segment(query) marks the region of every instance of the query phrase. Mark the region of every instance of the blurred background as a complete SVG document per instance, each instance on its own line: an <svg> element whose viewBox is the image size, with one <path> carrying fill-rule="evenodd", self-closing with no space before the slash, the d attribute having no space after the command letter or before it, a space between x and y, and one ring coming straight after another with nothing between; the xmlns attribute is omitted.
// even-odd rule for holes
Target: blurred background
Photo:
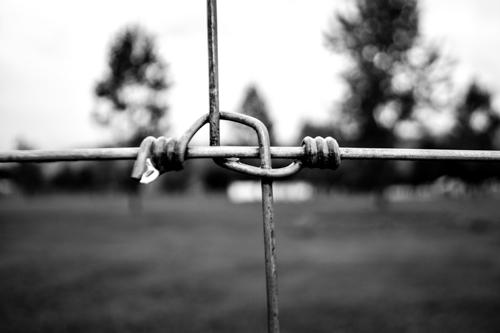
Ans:
<svg viewBox="0 0 500 333"><path fill-rule="evenodd" d="M140 186L129 178L132 162L96 162L0 164L0 331L7 332L265 331L265 294L259 184L252 179L220 168L209 160L189 161L183 171L164 175L151 185ZM492 0L471 1L389 0L315 1L281 0L273 1L218 1L221 110L247 114L261 119L268 127L273 145L299 145L304 136L334 136L344 147L390 147L456 149L500 149L500 65L495 57L500 48L500 3ZM288 332L372 331L497 332L500 326L500 220L499 163L442 162L344 161L338 171L305 170L291 179L275 183L282 328ZM74 3L52 0L40 2L0 0L0 150L137 146L146 135L179 136L193 121L208 111L208 78L205 1L118 1ZM222 124L223 145L256 145L255 135L238 125ZM196 135L193 144L208 144L207 128Z"/></svg>

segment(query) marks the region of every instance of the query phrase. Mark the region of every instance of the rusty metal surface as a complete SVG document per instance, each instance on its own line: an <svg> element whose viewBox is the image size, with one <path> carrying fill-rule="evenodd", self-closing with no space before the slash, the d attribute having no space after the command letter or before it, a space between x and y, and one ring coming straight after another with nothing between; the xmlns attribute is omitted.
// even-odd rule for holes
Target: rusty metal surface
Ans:
<svg viewBox="0 0 500 333"><path fill-rule="evenodd" d="M217 25L217 0L207 0L207 18L208 48L209 70L209 102L210 146L216 146L220 145L219 112L219 89L218 66L218 48Z"/></svg>
<svg viewBox="0 0 500 333"><path fill-rule="evenodd" d="M268 331L270 333L277 333L280 331L279 326L279 313L278 294L277 271L276 248L276 244L274 226L273 190L272 183L272 179L266 178L262 178L261 184L262 190L262 202L264 238L265 258L266 280Z"/></svg>
<svg viewBox="0 0 500 333"><path fill-rule="evenodd" d="M270 144L269 135L266 127L259 121L251 117L240 117L234 114L221 114L219 110L218 58L217 21L217 7L216 0L207 0L207 20L208 42L209 66L209 106L210 146L220 146L220 118L244 123L248 126L253 127L257 134L259 145L259 153L261 161L261 170L267 170L271 169L272 159L270 151ZM265 258L266 287L268 322L268 333L279 333L278 306L278 298L274 233L273 214L273 203L272 178L262 178L262 202ZM186 145L179 147L183 154L187 151L187 144L193 135L181 143ZM227 168L231 168L231 165L226 165L225 160L213 159L216 163ZM230 163L238 163L235 160Z"/></svg>
<svg viewBox="0 0 500 333"><path fill-rule="evenodd" d="M340 147L340 157L344 160L438 160L461 161L500 161L500 150L454 150L420 149L374 148L360 148ZM0 163L17 162L46 162L69 161L98 160L135 160L140 149L136 147L126 147L124 148L91 148L48 150L22 150L0 151ZM253 146L220 146L216 147L204 146L188 146L186 152L186 159L207 158L256 158L260 157L259 147ZM301 159L304 155L304 147L299 145L294 147L269 147L272 158L289 159Z"/></svg>
<svg viewBox="0 0 500 333"><path fill-rule="evenodd" d="M279 317L278 294L276 246L274 224L273 191L272 178L266 177L261 177L262 199L263 224L264 244L266 285L268 330L269 333L279 333ZM217 163L226 168L235 170L242 172L238 168L233 169L233 166L245 167L250 174L255 175L253 168L267 172L272 171L272 159L270 149L270 142L268 130L264 124L259 120L255 118L240 114L232 113L221 113L221 119L238 122L254 129L257 135L259 147L259 155L261 163L261 168L257 168L235 161L222 160ZM294 173L300 170L300 164L297 170L283 168Z"/></svg>

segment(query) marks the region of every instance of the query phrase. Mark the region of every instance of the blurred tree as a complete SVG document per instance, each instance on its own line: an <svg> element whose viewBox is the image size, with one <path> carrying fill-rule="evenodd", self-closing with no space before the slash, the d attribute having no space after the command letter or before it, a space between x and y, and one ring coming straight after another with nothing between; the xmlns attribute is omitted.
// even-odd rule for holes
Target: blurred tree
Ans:
<svg viewBox="0 0 500 333"><path fill-rule="evenodd" d="M493 150L499 148L500 131L500 114L492 107L492 95L490 91L473 81L469 86L459 107L458 105L455 125L446 139L446 148L459 149ZM500 174L499 171L500 163L481 163L461 162L447 165L446 174L450 176L460 178L469 183L478 183L487 179L494 177L498 179Z"/></svg>
<svg viewBox="0 0 500 333"><path fill-rule="evenodd" d="M112 42L108 56L108 67L103 79L96 84L94 92L97 102L93 115L98 123L112 128L118 137L119 145L138 146L145 137L150 135L155 136L163 135L167 129L167 125L165 121L168 109L165 99L165 95L170 85L166 77L167 66L157 53L153 37L140 26L131 26L120 31ZM125 182L121 185L131 194L129 203L132 210L140 210L141 205L137 195L139 190L139 184L124 175Z"/></svg>
<svg viewBox="0 0 500 333"><path fill-rule="evenodd" d="M500 117L497 111L492 108L492 93L475 82L472 82L468 88L460 105L457 110L457 120L454 127L450 133L450 145L456 148L467 149L497 149L498 131L500 127Z"/></svg>
<svg viewBox="0 0 500 333"><path fill-rule="evenodd" d="M400 96L392 89L391 84L395 66L403 61L406 54L413 45L418 33L418 19L417 4L415 0L382 0L378 1L358 0L356 4L356 12L350 15L344 14L337 14L338 23L327 36L327 42L334 50L347 54L353 62L353 66L344 73L344 79L348 87L348 93L342 106L341 133L345 136L366 145L388 145L393 143L393 132L377 119L376 109L393 100L401 100L405 97L409 99L406 103L414 104L412 96ZM398 116L404 116L402 111Z"/></svg>
<svg viewBox="0 0 500 333"><path fill-rule="evenodd" d="M356 0L353 12L344 14L338 13L330 30L326 35L327 46L336 52L347 55L351 65L342 75L347 87L347 93L336 117L334 125L341 145L376 147L392 147L397 145L401 138L411 133L415 136L423 136L426 126L420 124L429 119L421 116L421 109L436 109L446 102L432 94L438 84L442 86L447 83L447 69L437 47L424 45L419 39L419 13L417 0ZM379 161L358 162L348 171L356 176L347 178L353 182L349 185L360 188L380 190L389 183L396 181L393 164Z"/></svg>
<svg viewBox="0 0 500 333"><path fill-rule="evenodd" d="M170 85L166 77L167 66L157 53L153 37L140 26L127 27L117 34L111 45L108 57L108 67L103 79L96 84L94 91L97 102L93 115L99 124L113 127L119 136L119 141L123 144L135 146L139 145L143 138L149 135L157 136L163 134L167 129L165 119L168 109L165 99L165 94Z"/></svg>
<svg viewBox="0 0 500 333"><path fill-rule="evenodd" d="M255 85L250 85L245 89L243 101L240 108L240 113L257 118L265 124L268 130L271 143L276 145L272 119L271 119L265 102ZM239 143L244 144L256 144L257 140L254 131L248 128L249 127L238 126L238 135L237 133Z"/></svg>
<svg viewBox="0 0 500 333"><path fill-rule="evenodd" d="M477 83L473 81L468 87L455 110L454 123L451 129L444 135L438 138L427 136L421 141L421 148L428 149L468 149L487 150L500 148L500 115L492 106L492 96L491 92ZM459 178L468 183L479 183L488 179L499 178L500 163L494 162L488 163L466 162L433 162L421 161L415 163L410 181L414 184L418 184L433 181L444 175L455 178Z"/></svg>

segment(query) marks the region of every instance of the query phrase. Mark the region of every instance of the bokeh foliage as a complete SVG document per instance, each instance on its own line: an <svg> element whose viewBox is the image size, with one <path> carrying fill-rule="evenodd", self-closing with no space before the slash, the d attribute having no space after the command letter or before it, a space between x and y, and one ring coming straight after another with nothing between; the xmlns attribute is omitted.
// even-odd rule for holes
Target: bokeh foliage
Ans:
<svg viewBox="0 0 500 333"><path fill-rule="evenodd" d="M158 136L165 133L167 126L165 119L168 109L165 97L167 90L170 86L166 73L167 65L159 55L153 37L143 28L139 26L131 26L118 33L111 44L108 56L108 63L107 70L102 79L96 84L94 92L97 100L97 104L94 114L95 119L101 124L114 127L114 129L120 131L119 138L131 145L138 145L142 139L148 135Z"/></svg>

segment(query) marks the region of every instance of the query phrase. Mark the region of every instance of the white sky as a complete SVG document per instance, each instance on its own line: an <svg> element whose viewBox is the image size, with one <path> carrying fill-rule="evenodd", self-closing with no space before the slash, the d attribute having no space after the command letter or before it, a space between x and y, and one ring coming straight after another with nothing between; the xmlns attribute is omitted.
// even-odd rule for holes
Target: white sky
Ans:
<svg viewBox="0 0 500 333"><path fill-rule="evenodd" d="M39 148L91 147L107 139L109 131L94 124L90 116L93 105L92 88L105 70L107 50L111 39L124 25L138 23L154 34L161 54L170 65L169 73L174 85L169 93L170 117L174 134L179 134L198 117L208 111L208 82L206 34L206 0L141 0L74 1L54 0L0 0L0 149L12 149L17 138L24 138ZM342 61L324 48L323 37L335 9L345 7L345 0L237 0L218 0L220 85L221 110L237 112L245 86L256 83L267 102L281 139L292 140L303 119L324 120L341 96L341 87L338 75L342 68ZM445 51L459 62L457 79L463 82L474 77L498 94L500 90L500 62L497 57L500 50L500 0L424 0L422 4L422 30L425 36L442 44Z"/></svg>

